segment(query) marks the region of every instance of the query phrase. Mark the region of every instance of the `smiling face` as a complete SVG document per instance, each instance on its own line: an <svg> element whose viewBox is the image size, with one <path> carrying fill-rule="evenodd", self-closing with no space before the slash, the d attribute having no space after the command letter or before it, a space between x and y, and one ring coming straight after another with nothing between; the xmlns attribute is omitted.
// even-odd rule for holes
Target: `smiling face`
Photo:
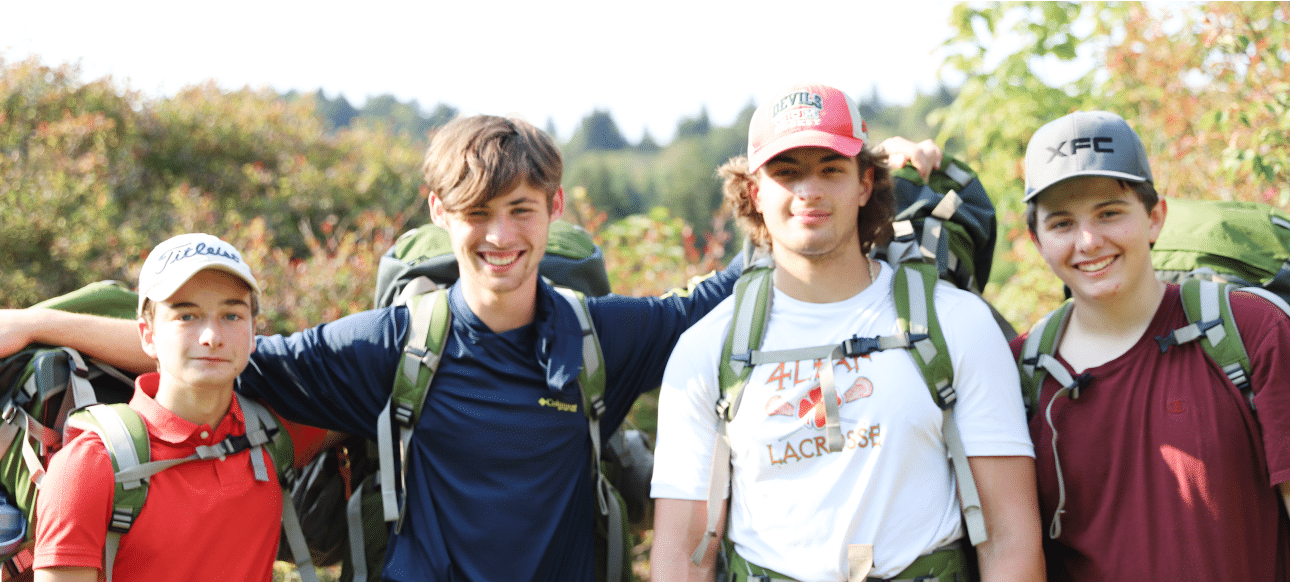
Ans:
<svg viewBox="0 0 1290 582"><path fill-rule="evenodd" d="M235 379L246 366L250 355L255 349L251 291L247 284L237 277L218 270L208 269L197 273L167 299L156 303L151 316L139 319L140 338L145 353L157 360L163 387L181 390L231 390Z"/></svg>
<svg viewBox="0 0 1290 582"><path fill-rule="evenodd" d="M550 224L563 212L563 191L557 191L548 204L548 195L525 182L507 193L495 197L485 203L449 212L440 199L432 195L430 201L432 218L437 225L447 230L458 262L463 295L478 315L486 307L490 309L531 309L535 299L539 265L545 252Z"/></svg>
<svg viewBox="0 0 1290 582"><path fill-rule="evenodd" d="M1164 201L1158 202L1149 212L1133 191L1115 179L1098 176L1085 176L1066 180L1049 187L1038 196L1036 207L1036 228L1032 238L1048 266L1069 288L1076 301L1110 301L1130 297L1153 288L1156 281L1150 258L1150 246L1159 235L1165 216Z"/></svg>
<svg viewBox="0 0 1290 582"><path fill-rule="evenodd" d="M814 260L834 258L850 253L861 254L856 223L860 208L868 202L873 187L873 173L870 168L861 173L855 156L845 156L828 148L806 147L789 150L774 157L756 172L753 196L757 210L764 220L777 260L791 255Z"/></svg>

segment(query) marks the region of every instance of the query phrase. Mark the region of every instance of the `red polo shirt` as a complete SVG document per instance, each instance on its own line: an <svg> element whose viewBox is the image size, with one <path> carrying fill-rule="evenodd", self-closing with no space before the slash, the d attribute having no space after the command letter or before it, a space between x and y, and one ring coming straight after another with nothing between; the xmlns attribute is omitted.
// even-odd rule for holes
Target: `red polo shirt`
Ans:
<svg viewBox="0 0 1290 582"><path fill-rule="evenodd" d="M152 476L146 503L130 532L122 536L114 568L114 579L159 581L224 580L233 581L272 580L272 568L279 541L282 493L274 474L269 482L255 482L248 450L225 458L185 463ZM34 567L92 567L100 570L113 489L113 473L110 460L98 435L87 431L72 440L52 458L38 498ZM142 414L149 432L152 460L183 458L193 453L196 446L215 444L230 435L245 434L242 411L235 398L228 413L215 428L189 422L164 409L154 400L159 376L155 372L139 377L130 407ZM264 452L267 467L272 467L272 459Z"/></svg>

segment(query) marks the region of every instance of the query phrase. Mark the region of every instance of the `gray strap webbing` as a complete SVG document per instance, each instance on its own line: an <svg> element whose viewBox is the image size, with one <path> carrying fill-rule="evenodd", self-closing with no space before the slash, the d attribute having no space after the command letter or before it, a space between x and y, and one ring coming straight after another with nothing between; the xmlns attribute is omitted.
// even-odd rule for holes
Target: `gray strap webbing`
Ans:
<svg viewBox="0 0 1290 582"><path fill-rule="evenodd" d="M586 376L590 377L599 371L600 361L598 354L598 341L593 331L590 315L582 306L581 300L577 296L574 290L557 286L555 290L563 296L571 304L579 322L580 328L583 333L583 359Z"/></svg>
<svg viewBox="0 0 1290 582"><path fill-rule="evenodd" d="M840 427L840 415L838 405L838 397L834 380L834 367L837 361L842 359L842 349L840 345L833 349L821 370L820 379L822 392L821 397L825 409L826 417L825 427L826 445L830 452L841 452L844 447L844 441Z"/></svg>
<svg viewBox="0 0 1290 582"><path fill-rule="evenodd" d="M287 541L297 567L297 571L303 582L319 582L312 560L310 552L296 512L289 488L283 487L282 523Z"/></svg>
<svg viewBox="0 0 1290 582"><path fill-rule="evenodd" d="M366 581L368 577L366 558L366 547L363 528L362 503L365 481L363 481L354 489L351 496L346 505L347 527L354 581Z"/></svg>
<svg viewBox="0 0 1290 582"><path fill-rule="evenodd" d="M582 335L582 352L583 372L579 377L579 389L583 396L589 434L592 442L591 457L599 512L606 517L607 553L605 582L621 582L626 550L623 546L625 524L622 517L623 511L619 498L614 494L612 485L601 470L601 447L600 418L603 411L596 409L598 403L603 409L603 403L594 402L587 395L587 387L582 384L582 378L590 378L598 372L601 364L598 341L590 314L582 300L574 290L556 286L556 291L568 302L576 315Z"/></svg>
<svg viewBox="0 0 1290 582"><path fill-rule="evenodd" d="M94 389L89 380L89 371L78 351L68 348L62 348L68 356L72 364L72 369L69 378L69 385L73 398L72 410L76 410L97 402Z"/></svg>
<svg viewBox="0 0 1290 582"><path fill-rule="evenodd" d="M102 429L102 433L96 430L104 444L112 450L112 454L117 460L118 471L115 481L122 484L125 489L133 489L142 485L142 479L151 474L132 479L122 479L121 474L133 470L140 465L138 460L141 456L135 447L134 441L121 417L108 406L90 406L87 410Z"/></svg>
<svg viewBox="0 0 1290 582"><path fill-rule="evenodd" d="M394 431L393 396L378 417L378 453L382 485L381 492L383 515L386 522L394 522L394 532L400 531L406 503L406 457L413 433L415 418L406 424L399 422L398 476L396 481L394 457L395 453L393 439ZM440 356L425 349L434 310L432 295L423 300L410 305L410 328L400 371L412 386L416 386L421 366L435 370ZM427 386L422 392L422 398L429 391Z"/></svg>
<svg viewBox="0 0 1290 582"><path fill-rule="evenodd" d="M730 445L727 433L727 422L724 415L720 414L714 446L708 491L707 518L703 537L691 557L691 562L696 565L701 564L712 540L717 537L717 528L720 523L721 512L729 485L730 475Z"/></svg>
<svg viewBox="0 0 1290 582"><path fill-rule="evenodd" d="M265 427L271 423L276 425L276 421L260 414L268 415L267 410L257 405L250 404L248 400L240 394L235 394L243 413L245 433L251 446L249 458L252 466L255 480L261 482L269 481L267 468L264 460L263 445L269 443L271 440Z"/></svg>
<svg viewBox="0 0 1290 582"><path fill-rule="evenodd" d="M989 539L979 496L954 414L953 407L943 410L942 434L950 453L959 487L960 500L970 539L975 546Z"/></svg>
<svg viewBox="0 0 1290 582"><path fill-rule="evenodd" d="M396 482L394 471L393 427L391 417L392 400L387 403L378 416L377 427L379 466L379 473L382 486L380 491L384 520L389 523L398 519L399 507L397 494L392 485Z"/></svg>
<svg viewBox="0 0 1290 582"><path fill-rule="evenodd" d="M1220 294L1224 292L1219 283L1211 281L1202 281L1199 286L1200 304L1202 321L1212 321L1221 317L1221 299ZM1204 332L1212 345L1216 345L1224 339L1226 332L1223 325L1217 325Z"/></svg>
<svg viewBox="0 0 1290 582"><path fill-rule="evenodd" d="M407 486L406 480L407 468L407 457L414 430L412 425L400 426L399 441L399 454L400 462L398 475L399 479L399 487L398 512L394 527L395 534L400 532L406 512Z"/></svg>
<svg viewBox="0 0 1290 582"><path fill-rule="evenodd" d="M419 276L408 282L393 301L392 306L406 305L412 297L433 291L443 287L426 276Z"/></svg>
<svg viewBox="0 0 1290 582"><path fill-rule="evenodd" d="M965 187L970 183L973 178L971 173L954 163L947 163L940 169L949 177L960 185L960 187Z"/></svg>
<svg viewBox="0 0 1290 582"><path fill-rule="evenodd" d="M103 558L104 562L104 572L107 582L112 582L115 559L118 552L121 534L110 530L108 530L105 540L104 554Z"/></svg>
<svg viewBox="0 0 1290 582"><path fill-rule="evenodd" d="M906 277L906 284L910 310L909 317L909 334L914 335L923 335L923 339L913 342L913 346L919 353L924 362L931 362L936 356L938 352L930 336L929 316L927 312L928 303L921 276L916 270L910 269Z"/></svg>
<svg viewBox="0 0 1290 582"><path fill-rule="evenodd" d="M757 313L756 304L759 293L757 290L751 290L743 294L745 305L737 305L732 323L729 332L732 336L732 354L730 364L731 368L736 375L742 375L746 365L742 359L735 357L747 355L748 347L754 324L754 319ZM766 308L768 314L770 308L769 303ZM765 275L768 280L769 275Z"/></svg>
<svg viewBox="0 0 1290 582"><path fill-rule="evenodd" d="M1222 291L1218 282L1204 280L1198 280L1198 293L1199 307L1201 311L1199 320L1174 330L1161 338L1172 338L1172 342L1176 345L1184 344L1199 339L1203 336L1207 337L1212 345L1216 345L1225 338L1226 332L1223 325L1207 325L1220 320L1221 312L1219 295ZM1168 340L1156 340L1162 343L1162 350L1169 345Z"/></svg>
<svg viewBox="0 0 1290 582"><path fill-rule="evenodd" d="M835 350L841 347L837 344L818 346L780 350L761 351L756 349L749 354L749 360L752 365L806 360L823 359L829 357ZM890 335L876 337L878 344L877 351L892 349L905 349L911 346L907 335Z"/></svg>
<svg viewBox="0 0 1290 582"><path fill-rule="evenodd" d="M923 232L919 250L922 257L935 263L941 248L941 240L944 234L943 222L951 219L963 202L954 190L946 192L927 218L924 219ZM957 270L957 257L947 251L945 259L947 268L951 271Z"/></svg>

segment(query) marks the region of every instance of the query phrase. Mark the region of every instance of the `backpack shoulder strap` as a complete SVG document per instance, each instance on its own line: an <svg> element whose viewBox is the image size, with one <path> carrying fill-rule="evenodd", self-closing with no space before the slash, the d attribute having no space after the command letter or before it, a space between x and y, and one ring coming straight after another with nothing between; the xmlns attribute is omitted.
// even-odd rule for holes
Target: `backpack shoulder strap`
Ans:
<svg viewBox="0 0 1290 582"><path fill-rule="evenodd" d="M1039 392L1046 374L1054 374L1063 386L1070 384L1069 373L1054 359L1060 339L1068 323L1071 312L1071 301L1067 300L1056 309L1042 317L1030 330L1022 348L1018 363L1022 387L1022 394L1028 418L1033 417L1038 407L1037 401Z"/></svg>
<svg viewBox="0 0 1290 582"><path fill-rule="evenodd" d="M446 288L409 298L408 304L410 323L402 359L396 372L390 399L378 417L378 449L382 489L381 493L384 518L387 522L395 521L395 532L401 530L404 500L400 491L406 470L403 457L410 442L413 429L421 412L429 386L435 373L445 346L451 321ZM400 440L399 479L395 480L394 439L396 426Z"/></svg>
<svg viewBox="0 0 1290 582"><path fill-rule="evenodd" d="M769 319L773 294L773 263L768 260L754 261L750 248L745 248L745 271L736 282L732 293L734 304L733 314L727 329L718 366L718 395L713 407L718 419L711 462L705 532L691 557L693 564L700 564L703 560L710 542L715 537L729 483L731 449L727 434L727 424L734 418L741 400L742 390L753 368L752 354L760 349Z"/></svg>
<svg viewBox="0 0 1290 582"><path fill-rule="evenodd" d="M1254 408L1253 392L1249 378L1251 363L1231 312L1229 295L1236 287L1228 284L1192 278L1184 281L1180 286L1180 296L1190 324L1156 339L1163 352L1173 345L1199 340L1204 351L1223 371L1234 385L1239 389L1251 408Z"/></svg>
<svg viewBox="0 0 1290 582"><path fill-rule="evenodd" d="M260 452L261 447L268 452L279 480L283 493L281 520L285 539L303 582L318 582L312 559L291 494L291 484L295 479L293 443L289 433L269 410L259 402L235 393L243 413L248 442L262 444L254 445L250 452L251 462L259 480L259 473L263 468L263 456Z"/></svg>
<svg viewBox="0 0 1290 582"><path fill-rule="evenodd" d="M147 499L148 477L122 478L123 472L149 464L150 458L150 447L146 425L138 412L123 404L94 404L72 414L66 422L75 428L96 433L103 444L113 467L115 485L112 500L112 510L105 541L103 570L107 579L111 581L113 567L121 536L129 531Z"/></svg>
<svg viewBox="0 0 1290 582"><path fill-rule="evenodd" d="M942 433L957 477L960 501L970 540L974 546L989 540L978 493L953 410L957 400L953 379L953 364L937 317L934 299L935 288L940 278L936 265L918 262L908 262L896 267L893 283L893 298L896 308L899 329L908 335L911 346L910 352L918 367L934 402L941 408L943 416Z"/></svg>
<svg viewBox="0 0 1290 582"><path fill-rule="evenodd" d="M754 366L751 361L751 353L760 349L769 319L773 294L773 268L758 268L746 272L736 281L733 291L734 311L725 336L718 371L718 384L721 391L717 404L717 414L728 421L734 418L742 388Z"/></svg>
<svg viewBox="0 0 1290 582"><path fill-rule="evenodd" d="M577 316L582 334L582 347L583 365L578 378L582 393L585 407L584 412L590 420L593 416L597 421L604 410L603 396L606 382L603 355L598 338L584 294L573 289L562 287L553 287L570 305Z"/></svg>
<svg viewBox="0 0 1290 582"><path fill-rule="evenodd" d="M936 313L934 302L934 292L939 276L935 265L919 262L908 262L896 267L893 280L893 295L900 331L908 334L912 347L911 352L922 374L933 399L941 409L952 408L956 398L953 386L953 367Z"/></svg>
<svg viewBox="0 0 1290 582"><path fill-rule="evenodd" d="M601 440L600 421L605 411L604 393L606 382L603 355L585 295L571 288L555 287L556 292L570 304L578 320L582 335L582 347L583 365L578 377L578 383L592 446L591 458L597 501L597 509L605 519L607 545L606 566L607 580L615 581L620 579L626 559L626 548L619 542L624 539L626 523L623 516L625 509L601 467Z"/></svg>

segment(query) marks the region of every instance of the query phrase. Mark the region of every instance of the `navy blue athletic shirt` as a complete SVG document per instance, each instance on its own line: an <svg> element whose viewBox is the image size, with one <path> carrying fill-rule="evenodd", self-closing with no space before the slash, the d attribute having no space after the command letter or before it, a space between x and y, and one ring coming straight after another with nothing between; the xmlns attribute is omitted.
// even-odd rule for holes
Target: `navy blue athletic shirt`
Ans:
<svg viewBox="0 0 1290 582"><path fill-rule="evenodd" d="M407 515L400 535L391 537L383 579L399 581L594 581L594 501L590 467L590 444L576 381L581 365L581 331L572 307L544 283L539 283L535 322L501 334L492 333L469 309L457 285L448 294L453 320L444 358L432 383L409 449ZM376 418L388 400L409 323L408 310L398 307L360 313L289 336L260 337L239 389L262 399L291 420L375 439ZM726 270L700 284L688 297L638 298L611 295L588 299L607 367L606 414L601 433L609 435L623 419L638 395L659 386L666 362L680 334L729 295L743 262L737 259ZM555 403L580 404L576 409Z"/></svg>

